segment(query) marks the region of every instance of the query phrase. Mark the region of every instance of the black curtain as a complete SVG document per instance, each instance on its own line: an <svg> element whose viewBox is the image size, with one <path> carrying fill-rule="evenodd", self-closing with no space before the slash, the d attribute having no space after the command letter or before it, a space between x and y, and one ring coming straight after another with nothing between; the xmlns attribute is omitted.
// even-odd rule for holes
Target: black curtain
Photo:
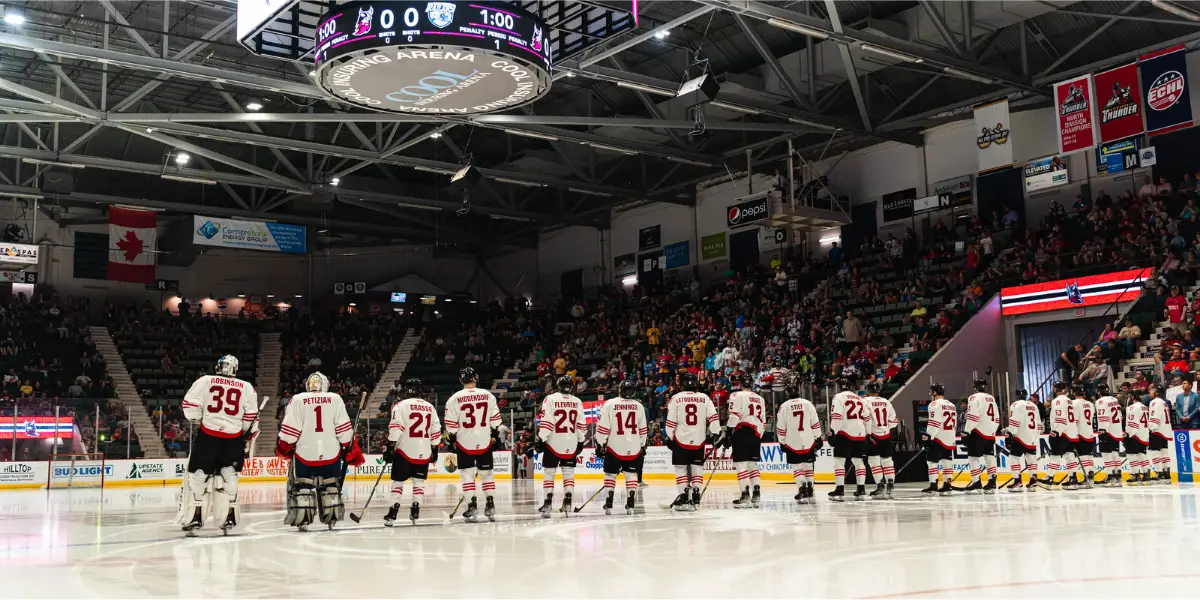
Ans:
<svg viewBox="0 0 1200 600"><path fill-rule="evenodd" d="M1002 217L1008 207L1014 208L1022 225L1026 224L1024 193L1023 169L1012 167L978 176L976 180L978 207L978 215L983 222L990 223L992 219L992 213L996 212Z"/></svg>
<svg viewBox="0 0 1200 600"><path fill-rule="evenodd" d="M877 202L871 202L851 206L851 223L842 227L840 235L844 252L855 252L867 238L878 234Z"/></svg>
<svg viewBox="0 0 1200 600"><path fill-rule="evenodd" d="M1084 343L1085 350L1090 349L1092 343L1097 339L1105 321L1113 321L1112 317L1072 319L1017 327L1019 363L1022 372L1021 385L1030 393L1039 393L1043 401L1049 400L1050 387L1058 377L1057 372L1059 355L1078 343Z"/></svg>
<svg viewBox="0 0 1200 600"><path fill-rule="evenodd" d="M1166 177L1169 182L1176 186L1184 173L1192 173L1196 172L1195 149L1200 142L1200 128L1190 128L1164 135L1152 137L1143 147L1150 146L1155 147L1157 158L1156 165L1152 167L1154 182L1157 186L1159 177ZM1139 188L1142 184L1140 177L1134 186Z"/></svg>
<svg viewBox="0 0 1200 600"><path fill-rule="evenodd" d="M563 299L575 300L583 298L583 269L575 269L577 270L568 271L561 274L561 294Z"/></svg>
<svg viewBox="0 0 1200 600"><path fill-rule="evenodd" d="M748 230L729 234L729 257L731 270L738 272L744 271L749 265L759 263L759 236L757 227Z"/></svg>
<svg viewBox="0 0 1200 600"><path fill-rule="evenodd" d="M663 252L657 252L643 253L638 256L638 282L639 286L649 289L657 289L662 286L663 278Z"/></svg>

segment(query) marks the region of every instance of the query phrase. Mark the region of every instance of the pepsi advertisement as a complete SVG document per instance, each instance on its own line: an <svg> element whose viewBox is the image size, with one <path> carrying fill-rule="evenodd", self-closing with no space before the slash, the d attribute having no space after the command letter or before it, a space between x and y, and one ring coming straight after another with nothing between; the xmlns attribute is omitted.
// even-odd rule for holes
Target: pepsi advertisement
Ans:
<svg viewBox="0 0 1200 600"><path fill-rule="evenodd" d="M1181 45L1139 57L1139 67L1141 78L1141 87L1145 101L1145 111L1146 131L1151 136L1184 129L1193 125L1193 120L1187 78L1186 53L1185 46Z"/></svg>

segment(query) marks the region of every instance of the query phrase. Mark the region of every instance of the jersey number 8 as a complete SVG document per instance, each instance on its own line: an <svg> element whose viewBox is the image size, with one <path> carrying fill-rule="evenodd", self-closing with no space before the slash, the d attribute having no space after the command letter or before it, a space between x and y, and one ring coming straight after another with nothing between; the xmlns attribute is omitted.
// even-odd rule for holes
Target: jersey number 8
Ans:
<svg viewBox="0 0 1200 600"><path fill-rule="evenodd" d="M684 421L687 426L696 426L698 423L698 406L695 404L685 404L684 409L685 416Z"/></svg>

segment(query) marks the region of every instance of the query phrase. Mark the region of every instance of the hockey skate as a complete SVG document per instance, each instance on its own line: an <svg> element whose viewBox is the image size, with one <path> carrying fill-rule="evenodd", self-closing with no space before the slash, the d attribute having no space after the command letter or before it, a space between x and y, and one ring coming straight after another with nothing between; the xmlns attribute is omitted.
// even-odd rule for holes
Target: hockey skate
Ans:
<svg viewBox="0 0 1200 600"><path fill-rule="evenodd" d="M570 516L573 506L572 492L565 492L563 498L562 504L560 508L560 512L564 513L564 516Z"/></svg>
<svg viewBox="0 0 1200 600"><path fill-rule="evenodd" d="M756 485L753 488L751 496L751 503L753 507L758 508L760 505L761 499L760 486Z"/></svg>
<svg viewBox="0 0 1200 600"><path fill-rule="evenodd" d="M742 488L740 497L732 502L735 508L747 508L750 504L750 493L748 488Z"/></svg>
<svg viewBox="0 0 1200 600"><path fill-rule="evenodd" d="M1023 493L1026 488L1025 484L1024 486L1017 475L1010 484L1007 488L1010 493Z"/></svg>
<svg viewBox="0 0 1200 600"><path fill-rule="evenodd" d="M420 516L420 504L417 502L413 502L410 508L410 514L409 516L411 524L415 525Z"/></svg>
<svg viewBox="0 0 1200 600"><path fill-rule="evenodd" d="M475 522L478 512L477 498L472 497L462 515L463 519L468 522Z"/></svg>
<svg viewBox="0 0 1200 600"><path fill-rule="evenodd" d="M1085 474L1083 484L1084 488L1089 489L1094 489L1094 482L1095 474L1090 472Z"/></svg>
<svg viewBox="0 0 1200 600"><path fill-rule="evenodd" d="M384 518L384 525L387 527L392 527L397 519L400 508L400 503L393 503Z"/></svg>
<svg viewBox="0 0 1200 600"><path fill-rule="evenodd" d="M1026 491L1032 493L1036 492L1038 488L1038 483L1036 479L1036 475L1030 477L1029 482L1025 486Z"/></svg>
<svg viewBox="0 0 1200 600"><path fill-rule="evenodd" d="M987 484L982 487L983 494L994 494L997 489L997 484L995 476L990 476Z"/></svg>
<svg viewBox="0 0 1200 600"><path fill-rule="evenodd" d="M547 494L544 501L543 505L538 509L538 512L541 513L542 518L548 518L551 516L552 508L552 504L553 494Z"/></svg>
<svg viewBox="0 0 1200 600"><path fill-rule="evenodd" d="M228 535L230 531L237 526L236 515L235 509L232 506L228 511L225 521L222 524L220 528L223 534L224 535Z"/></svg>
<svg viewBox="0 0 1200 600"><path fill-rule="evenodd" d="M887 499L887 491L886 487L884 483L880 482L881 483L877 483L877 487L869 494L870 499L874 500Z"/></svg>
<svg viewBox="0 0 1200 600"><path fill-rule="evenodd" d="M865 489L865 485L860 484L856 486L856 490L853 496L855 501L865 501L867 498L867 494Z"/></svg>
<svg viewBox="0 0 1200 600"><path fill-rule="evenodd" d="M686 491L679 494L670 506L674 511L685 512L691 510L691 505L688 494Z"/></svg>
<svg viewBox="0 0 1200 600"><path fill-rule="evenodd" d="M631 491L627 493L627 498L625 507L627 515L633 515L636 504L636 492Z"/></svg>
<svg viewBox="0 0 1200 600"><path fill-rule="evenodd" d="M977 495L982 493L982 483L978 480L974 480L967 486L960 490L969 495Z"/></svg>
<svg viewBox="0 0 1200 600"><path fill-rule="evenodd" d="M941 496L949 496L953 494L954 489L949 480L945 480L938 491Z"/></svg>
<svg viewBox="0 0 1200 600"><path fill-rule="evenodd" d="M894 481L886 481L886 498L890 500L894 499Z"/></svg>
<svg viewBox="0 0 1200 600"><path fill-rule="evenodd" d="M834 502L844 502L844 486L840 485L828 494L829 499Z"/></svg>
<svg viewBox="0 0 1200 600"><path fill-rule="evenodd" d="M927 488L922 489L922 493L928 495L932 495L938 493L938 487L936 482L931 482Z"/></svg>
<svg viewBox="0 0 1200 600"><path fill-rule="evenodd" d="M701 500L701 490L697 487L691 487L691 510L697 510Z"/></svg>
<svg viewBox="0 0 1200 600"><path fill-rule="evenodd" d="M1171 475L1169 470L1162 471L1159 483L1163 485L1172 485L1172 480Z"/></svg>
<svg viewBox="0 0 1200 600"><path fill-rule="evenodd" d="M485 501L485 505L484 514L487 519L492 522L495 522L495 504L492 496L488 496ZM564 510L570 507L568 501L568 504Z"/></svg>
<svg viewBox="0 0 1200 600"><path fill-rule="evenodd" d="M614 491L609 491L606 496L605 502L603 506L603 511L604 509L606 515L611 515L614 504Z"/></svg>
<svg viewBox="0 0 1200 600"><path fill-rule="evenodd" d="M1122 487L1122 472L1118 471L1111 475L1106 479L1105 483L1107 487Z"/></svg>
<svg viewBox="0 0 1200 600"><path fill-rule="evenodd" d="M182 527L182 531L186 533L188 537L197 537L197 532L203 525L201 508L197 507L194 511L192 519L187 524Z"/></svg>

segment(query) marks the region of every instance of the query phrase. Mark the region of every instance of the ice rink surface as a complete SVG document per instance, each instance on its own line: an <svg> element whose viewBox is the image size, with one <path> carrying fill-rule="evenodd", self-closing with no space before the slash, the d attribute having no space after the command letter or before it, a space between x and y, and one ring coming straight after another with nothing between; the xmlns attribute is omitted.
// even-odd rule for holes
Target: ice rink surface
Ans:
<svg viewBox="0 0 1200 600"><path fill-rule="evenodd" d="M188 539L173 525L177 488L86 489L0 492L0 573L6 597L226 597L455 597L500 598L645 597L730 598L786 597L1093 598L1196 597L1200 579L1196 489L1172 486L924 498L915 486L902 486L895 501L829 503L824 496L831 486L818 486L819 505L797 506L794 486L765 482L763 508L740 510L729 504L737 497L733 484L714 483L698 512L678 514L658 508L675 496L668 482L654 482L644 490L644 502L635 515L603 515L601 497L575 516L537 517L541 482L499 483L497 523L443 523L458 497L457 485L430 484L421 522L414 528L405 518L392 529L381 526L386 504L377 496L362 523L342 522L335 531L298 532L282 525L283 484L242 485L243 523L232 536L207 528L198 539ZM348 490L348 508L359 509L371 485L359 483ZM576 491L576 506L596 490L599 482L585 481Z"/></svg>

